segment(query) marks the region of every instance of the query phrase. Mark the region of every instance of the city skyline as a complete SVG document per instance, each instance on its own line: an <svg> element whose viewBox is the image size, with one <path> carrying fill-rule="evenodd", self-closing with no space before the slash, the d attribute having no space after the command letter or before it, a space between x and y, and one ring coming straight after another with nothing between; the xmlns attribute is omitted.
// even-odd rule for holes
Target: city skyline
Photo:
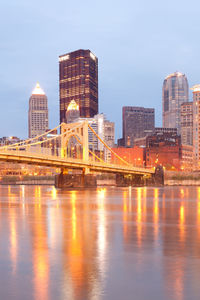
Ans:
<svg viewBox="0 0 200 300"><path fill-rule="evenodd" d="M48 10L46 10L47 1L41 4L37 0L33 3L28 3L23 0L15 4L3 2L1 24L2 32L1 55L1 79L0 93L3 108L0 115L1 130L0 135L14 135L25 137L26 131L28 105L27 100L36 81L40 82L48 95L50 116L49 117L51 129L59 123L58 56L76 49L91 49L99 59L99 100L100 106L99 113L104 112L108 118L116 123L116 138L120 137L122 132L121 123L121 115L122 103L126 106L134 106L155 107L156 126L161 126L162 118L162 83L165 76L177 70L186 74L189 82L189 87L199 83L199 68L196 62L198 57L199 49L199 43L196 38L199 26L196 16L200 6L197 1L192 1L193 6L188 4L184 1L173 4L173 12L171 8L172 1L168 1L164 11L161 4L157 1L150 3L143 1L138 5L126 0L123 4L115 0L114 11L112 1L104 7L106 2L98 3L96 8L91 6L92 2L88 1L84 4L80 2L79 8L73 4L62 1L58 4L48 3ZM13 25L18 29L16 36L12 32ZM10 81L10 73L15 79L14 83ZM14 13L10 16L11 6ZM103 13L104 19L103 24L101 23ZM183 22L184 18L190 22ZM90 12L86 9L90 6ZM190 102L192 97L190 92ZM193 11L194 4L196 9ZM2 30L6 27L7 31Z"/></svg>

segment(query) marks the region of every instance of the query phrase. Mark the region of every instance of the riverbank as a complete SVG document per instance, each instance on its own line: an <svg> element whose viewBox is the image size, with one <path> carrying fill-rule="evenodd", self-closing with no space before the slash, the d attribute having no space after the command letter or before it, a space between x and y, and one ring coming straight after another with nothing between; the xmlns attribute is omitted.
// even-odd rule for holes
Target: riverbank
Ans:
<svg viewBox="0 0 200 300"><path fill-rule="evenodd" d="M39 185L54 185L55 183L55 176L15 176L9 175L7 176L1 177L0 182L1 185Z"/></svg>
<svg viewBox="0 0 200 300"><path fill-rule="evenodd" d="M199 186L200 184L200 173L198 172L181 172L169 171L165 171L164 176L164 185L169 186Z"/></svg>

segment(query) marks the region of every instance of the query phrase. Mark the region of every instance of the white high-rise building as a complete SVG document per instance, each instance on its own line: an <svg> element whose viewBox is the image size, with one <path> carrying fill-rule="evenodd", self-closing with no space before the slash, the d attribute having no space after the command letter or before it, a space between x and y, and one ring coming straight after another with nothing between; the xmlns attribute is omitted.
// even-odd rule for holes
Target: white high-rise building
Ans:
<svg viewBox="0 0 200 300"><path fill-rule="evenodd" d="M37 83L35 88L32 93L31 97L29 99L28 123L28 130L29 138L32 138L36 136L44 133L49 128L48 115L48 102L47 97L44 92L40 87L39 83Z"/></svg>
<svg viewBox="0 0 200 300"><path fill-rule="evenodd" d="M168 75L165 79L163 83L162 96L162 100L163 122L163 127L166 128L177 128L178 134L180 134L181 126L181 104L185 102L188 102L188 84L187 77L183 74L179 72L175 72L175 73Z"/></svg>

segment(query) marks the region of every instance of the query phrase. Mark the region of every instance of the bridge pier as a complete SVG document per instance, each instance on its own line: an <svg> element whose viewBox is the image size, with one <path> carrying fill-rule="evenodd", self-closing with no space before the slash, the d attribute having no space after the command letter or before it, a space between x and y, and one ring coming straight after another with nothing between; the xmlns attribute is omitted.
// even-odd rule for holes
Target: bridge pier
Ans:
<svg viewBox="0 0 200 300"><path fill-rule="evenodd" d="M58 175L56 175L55 182L55 187L60 188L85 188L96 187L97 185L97 183L96 176L92 174L86 174L84 170L82 173L83 174L65 174L62 172Z"/></svg>
<svg viewBox="0 0 200 300"><path fill-rule="evenodd" d="M144 179L143 175L136 174L132 175L134 174L123 175L125 174L116 174L116 184L118 187L135 186L143 186L144 184Z"/></svg>
<svg viewBox="0 0 200 300"><path fill-rule="evenodd" d="M116 174L116 185L120 187L131 186L163 186L164 184L164 171L162 166L157 166L154 174L146 176L141 174L127 174L129 175L121 174Z"/></svg>

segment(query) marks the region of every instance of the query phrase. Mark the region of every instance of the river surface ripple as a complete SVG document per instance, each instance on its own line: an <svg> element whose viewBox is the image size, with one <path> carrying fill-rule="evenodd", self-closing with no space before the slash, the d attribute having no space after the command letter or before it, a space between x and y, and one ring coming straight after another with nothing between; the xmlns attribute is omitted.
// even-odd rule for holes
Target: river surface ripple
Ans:
<svg viewBox="0 0 200 300"><path fill-rule="evenodd" d="M56 189L52 186L0 186L0 300L56 300L60 299L81 300L200 300L200 187L126 188L101 188L90 190L78 190L70 191Z"/></svg>

